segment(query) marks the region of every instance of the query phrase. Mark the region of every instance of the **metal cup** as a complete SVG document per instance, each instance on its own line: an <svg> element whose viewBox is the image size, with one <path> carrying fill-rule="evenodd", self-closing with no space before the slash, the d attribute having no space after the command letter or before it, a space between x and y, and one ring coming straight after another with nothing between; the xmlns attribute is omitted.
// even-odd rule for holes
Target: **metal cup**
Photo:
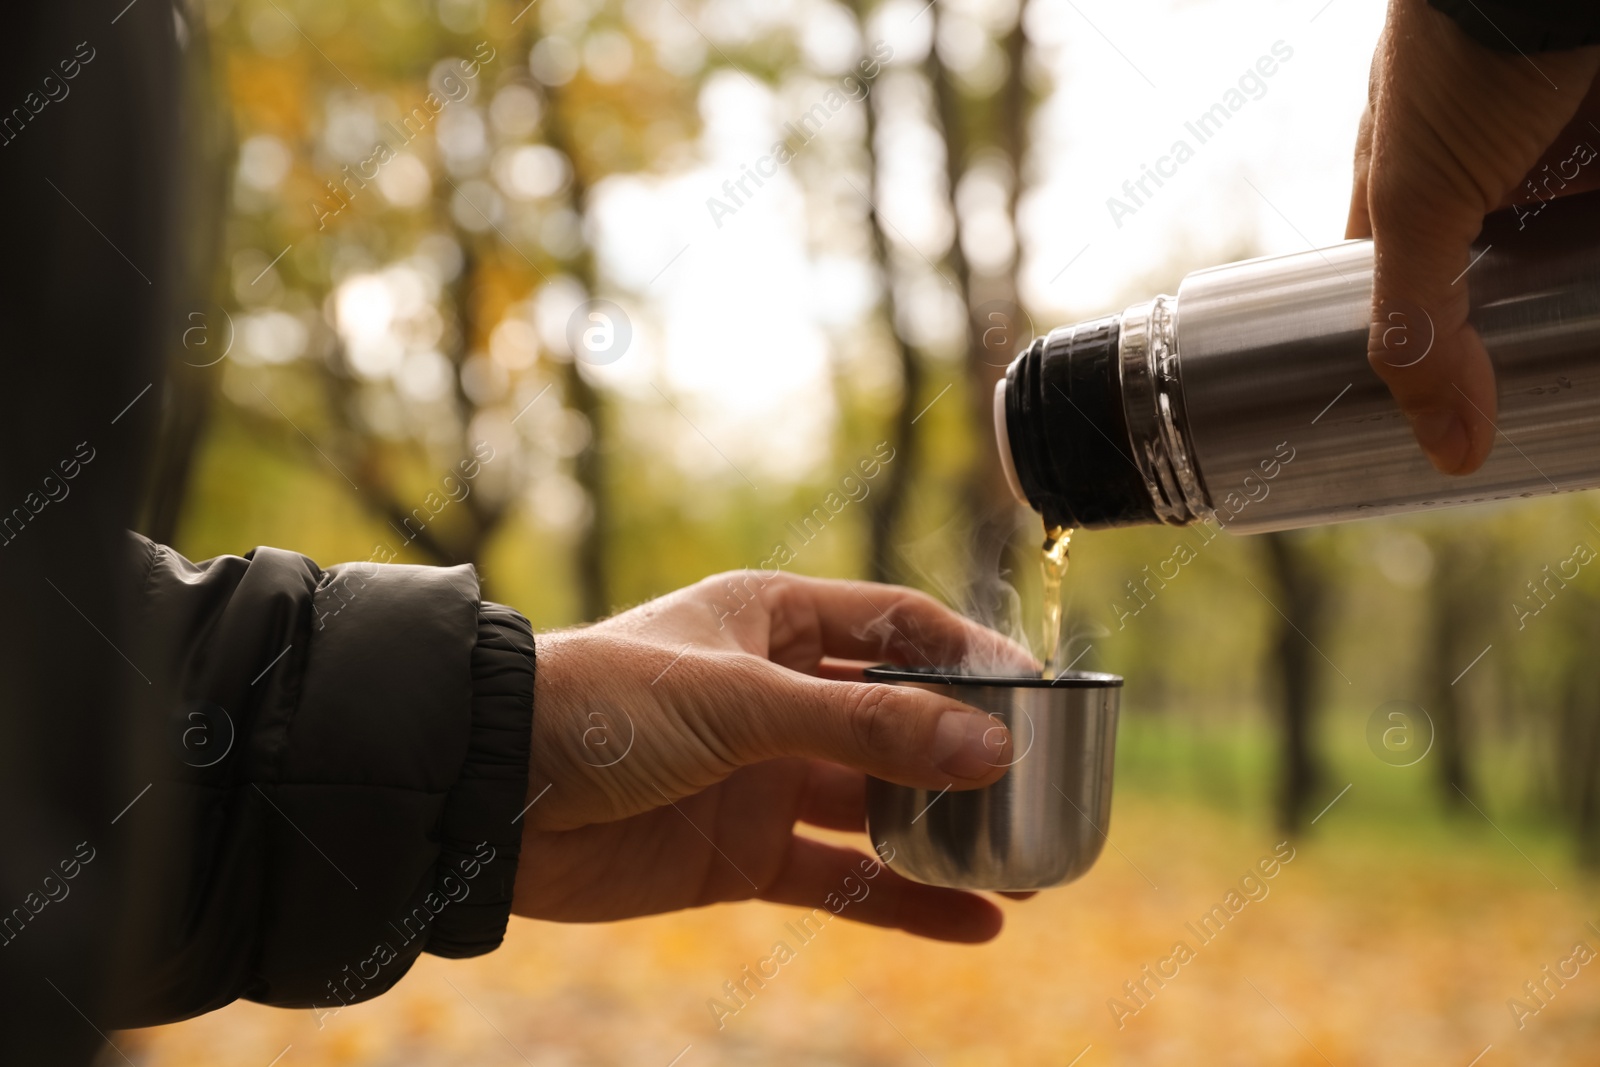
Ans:
<svg viewBox="0 0 1600 1067"><path fill-rule="evenodd" d="M1064 884L1085 874L1101 853L1109 822L1115 737L1122 677L1074 670L1049 681L1036 677L984 677L934 669L881 666L866 669L868 679L914 686L955 699L985 712L1012 732L1012 754L1006 775L986 788L958 791L923 790L868 778L868 833L879 854L896 872L921 883L975 890L1032 890Z"/></svg>

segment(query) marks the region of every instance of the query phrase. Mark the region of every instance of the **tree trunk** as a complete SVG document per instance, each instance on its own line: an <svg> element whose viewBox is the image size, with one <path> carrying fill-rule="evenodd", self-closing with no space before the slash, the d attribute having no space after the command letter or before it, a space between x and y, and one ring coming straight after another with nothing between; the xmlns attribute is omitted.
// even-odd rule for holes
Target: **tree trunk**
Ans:
<svg viewBox="0 0 1600 1067"><path fill-rule="evenodd" d="M585 620L598 620L611 612L606 550L611 539L612 517L606 485L606 458L601 445L606 438L604 423L605 413L599 393L583 378L575 359L566 366L564 382L568 404L587 419L590 429L590 441L573 459L573 476L588 498L590 505L590 522L586 535L580 538L575 553L575 561L582 614Z"/></svg>
<svg viewBox="0 0 1600 1067"><path fill-rule="evenodd" d="M975 457L962 482L962 510L970 523L968 597L984 609L997 591L995 584L1016 528L1016 504L1007 486L994 436L991 400L1006 363L1031 327L1020 308L1017 277L1020 248L1008 268L998 275L974 274L962 246L956 196L973 148L966 101L938 53L939 10L933 7L935 45L930 50L926 65L946 149L947 205L957 231L945 259L964 308L966 329L963 363L968 422L974 437ZM1024 9L1020 4L1016 23L1002 43L1009 63L1006 82L995 96L982 102L987 113L979 119L1011 166L1009 215L1015 228L1017 194L1021 180L1028 96L1023 76L1026 40L1023 24Z"/></svg>
<svg viewBox="0 0 1600 1067"><path fill-rule="evenodd" d="M1288 533L1272 533L1261 536L1278 592L1273 618L1278 622L1272 646L1276 660L1281 731L1277 818L1281 829L1292 834L1301 830L1324 774L1312 749L1318 652L1314 644L1320 639L1327 591L1326 581L1301 538Z"/></svg>
<svg viewBox="0 0 1600 1067"><path fill-rule="evenodd" d="M868 204L873 253L883 289L882 313L895 347L901 385L899 398L888 421L887 440L894 451L895 461L884 469L884 481L868 502L869 538L866 572L873 581L890 582L904 579L895 561L894 542L903 514L908 493L920 466L920 448L913 423L920 406L925 376L916 351L900 332L895 289L896 276L884 222L878 208L878 95L872 92L864 101L866 124L867 187L863 192ZM860 0L853 6L859 27L861 22Z"/></svg>
<svg viewBox="0 0 1600 1067"><path fill-rule="evenodd" d="M1589 869L1600 868L1600 674L1589 655L1600 638L1600 601L1576 584L1562 593L1574 599L1568 604L1569 614L1550 621L1573 626L1566 655L1562 656L1555 758L1558 803L1574 832L1578 863Z"/></svg>
<svg viewBox="0 0 1600 1067"><path fill-rule="evenodd" d="M590 431L589 440L573 459L573 476L590 504L590 522L586 535L579 537L574 558L581 612L585 620L598 620L611 612L607 551L613 537L611 504L606 484L606 430L604 406L600 394L582 375L577 354L573 353L563 372L563 388L567 405L586 418ZM579 218L587 219L588 191L583 164L577 153L577 139L562 106L564 101L559 90L551 89L548 96L550 119L547 127L550 143L568 158L572 170L571 203ZM591 250L586 246L566 265L592 298L597 285L597 275Z"/></svg>
<svg viewBox="0 0 1600 1067"><path fill-rule="evenodd" d="M1576 840L1576 852L1579 863L1590 870L1600 867L1600 709L1594 668L1586 662L1572 665L1563 683L1558 760L1562 769L1563 793Z"/></svg>
<svg viewBox="0 0 1600 1067"><path fill-rule="evenodd" d="M1469 770L1465 699L1468 683L1460 674L1484 648L1474 638L1476 617L1482 612L1482 594L1476 567L1478 553L1455 537L1447 535L1429 542L1434 555L1433 576L1428 593L1428 657L1431 697L1427 710L1433 724L1438 784L1447 808L1464 809L1475 790Z"/></svg>

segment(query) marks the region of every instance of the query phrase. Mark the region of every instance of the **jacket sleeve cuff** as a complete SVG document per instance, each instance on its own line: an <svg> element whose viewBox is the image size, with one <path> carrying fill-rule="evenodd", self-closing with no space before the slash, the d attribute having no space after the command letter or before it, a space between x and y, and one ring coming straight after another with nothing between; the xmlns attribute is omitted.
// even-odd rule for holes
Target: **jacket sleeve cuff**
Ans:
<svg viewBox="0 0 1600 1067"><path fill-rule="evenodd" d="M1510 2L1506 0L1429 0L1429 5L1450 17L1475 42L1494 51L1524 54L1564 50L1600 43L1600 10L1589 0L1537 0L1533 2Z"/></svg>
<svg viewBox="0 0 1600 1067"><path fill-rule="evenodd" d="M521 816L525 811L531 735L535 655L531 625L518 611L485 601L478 610L477 639L471 655L472 689L471 730L466 763L444 806L435 890L442 897L455 902L438 914L424 951L455 959L484 954L500 946L507 928L521 843Z"/></svg>

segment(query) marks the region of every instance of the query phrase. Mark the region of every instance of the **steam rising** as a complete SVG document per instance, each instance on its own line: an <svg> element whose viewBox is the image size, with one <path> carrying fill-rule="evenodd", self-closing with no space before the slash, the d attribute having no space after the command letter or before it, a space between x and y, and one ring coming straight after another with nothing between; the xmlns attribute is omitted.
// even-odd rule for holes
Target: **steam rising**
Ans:
<svg viewBox="0 0 1600 1067"><path fill-rule="evenodd" d="M1005 561L1009 547L1023 538L1011 558L1038 568L1043 533L1033 515L1011 526L1008 533L986 537L973 549L964 524L955 520L933 534L899 548L900 560L925 589L989 632L969 641L957 662L932 663L925 651L933 645L905 621L882 617L858 629L856 637L874 639L884 650L912 648L902 658L908 665L939 668L955 675L978 675L994 677L1039 677L1039 667L1029 663L1021 651L1027 649L1037 661L1048 662L1058 672L1077 662L1089 646L1089 639L1104 633L1104 629L1075 624L1070 597L1063 604L1063 636L1057 650L1040 649L1037 628L1026 624L1023 601ZM999 524L984 523L978 528L990 531L1006 529Z"/></svg>

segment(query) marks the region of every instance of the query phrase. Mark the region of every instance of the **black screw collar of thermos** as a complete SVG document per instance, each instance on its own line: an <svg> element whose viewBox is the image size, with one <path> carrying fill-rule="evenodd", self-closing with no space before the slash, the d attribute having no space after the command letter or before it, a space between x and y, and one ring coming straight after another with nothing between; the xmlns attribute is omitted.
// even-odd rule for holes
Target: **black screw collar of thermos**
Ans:
<svg viewBox="0 0 1600 1067"><path fill-rule="evenodd" d="M1061 327L1034 341L1007 369L1004 400L1005 428L1000 444L1008 447L1016 480L1028 502L1051 527L1096 528L1159 523L1149 488L1129 453L1131 436L1125 418L1119 362L1120 314Z"/></svg>

